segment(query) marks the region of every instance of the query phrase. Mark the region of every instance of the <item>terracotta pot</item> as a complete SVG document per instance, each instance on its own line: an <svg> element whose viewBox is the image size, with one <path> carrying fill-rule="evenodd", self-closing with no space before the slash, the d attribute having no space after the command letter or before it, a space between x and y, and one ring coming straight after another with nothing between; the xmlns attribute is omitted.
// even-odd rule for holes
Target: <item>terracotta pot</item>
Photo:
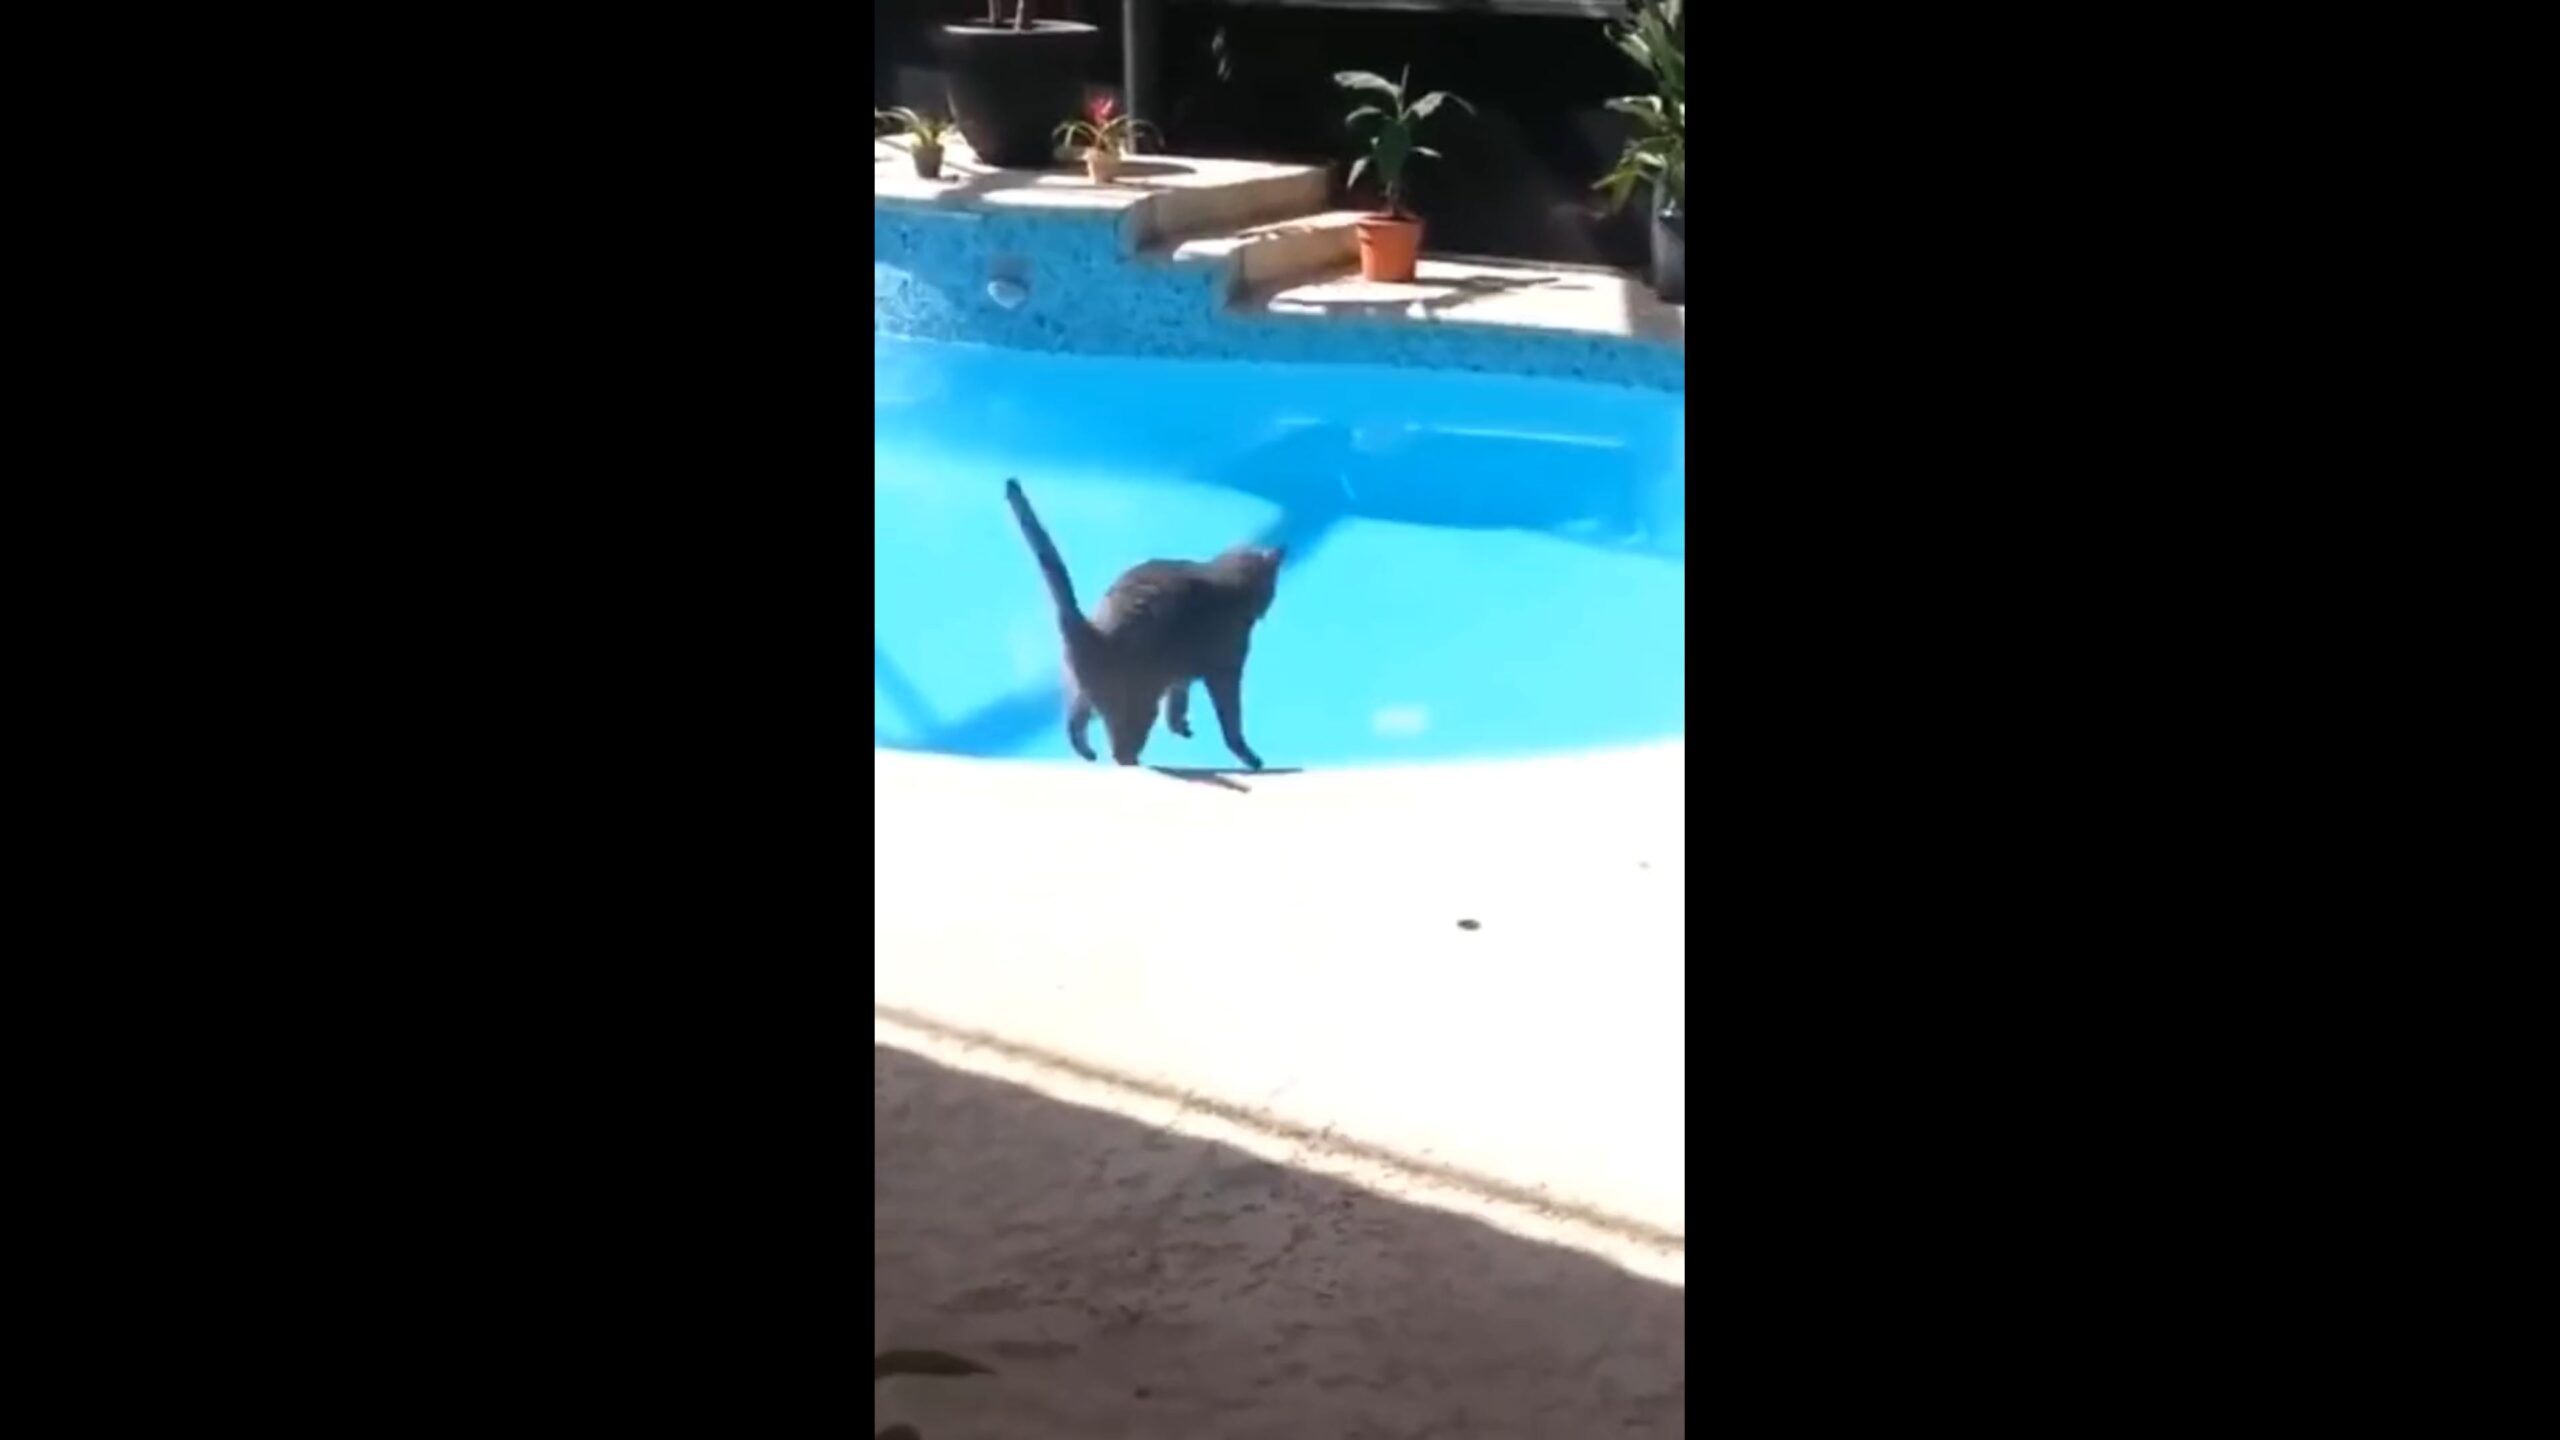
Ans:
<svg viewBox="0 0 2560 1440"><path fill-rule="evenodd" d="M1112 182L1121 170L1122 158L1118 152L1090 147L1086 152L1085 161L1089 178L1096 184L1106 184Z"/></svg>
<svg viewBox="0 0 2560 1440"><path fill-rule="evenodd" d="M911 156L916 176L929 180L939 178L945 152L941 146L917 144L912 150Z"/></svg>
<svg viewBox="0 0 2560 1440"><path fill-rule="evenodd" d="M1420 220L1381 214L1362 216L1355 222L1362 279L1375 282L1409 282L1414 279L1423 226Z"/></svg>

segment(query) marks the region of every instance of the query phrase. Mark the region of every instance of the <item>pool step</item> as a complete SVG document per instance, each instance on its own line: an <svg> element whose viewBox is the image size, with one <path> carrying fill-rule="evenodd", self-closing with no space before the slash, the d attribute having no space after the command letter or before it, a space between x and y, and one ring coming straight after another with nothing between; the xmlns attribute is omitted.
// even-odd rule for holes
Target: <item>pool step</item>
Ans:
<svg viewBox="0 0 2560 1440"><path fill-rule="evenodd" d="M1191 187L1163 185L1143 203L1137 237L1141 251L1166 242L1275 222L1321 209L1330 200L1330 173L1325 167L1263 163L1225 162L1221 183ZM1151 177L1139 172L1151 164L1193 166L1203 162L1148 155L1131 156L1118 187L1147 186Z"/></svg>
<svg viewBox="0 0 2560 1440"><path fill-rule="evenodd" d="M1079 164L1062 163L1038 170L1002 169L981 164L960 135L946 142L942 176L929 180L916 176L904 141L873 139L875 207L932 212L964 218L1007 213L1035 214L1045 220L1088 220L1117 227L1124 252L1159 244L1161 237L1183 237L1239 228L1320 210L1330 201L1330 167L1292 163L1141 154L1128 157L1120 177L1110 184L1094 185Z"/></svg>
<svg viewBox="0 0 2560 1440"><path fill-rule="evenodd" d="M1424 254L1410 283L1369 282L1359 276L1355 248L1333 264L1241 287L1227 302L1230 313L1260 317L1383 319L1428 325L1459 325L1610 336L1684 346L1685 306L1664 304L1643 281L1623 272L1597 267L1542 265L1503 259Z"/></svg>
<svg viewBox="0 0 2560 1440"><path fill-rule="evenodd" d="M1160 265L1224 267L1227 277L1223 298L1229 299L1253 289L1287 285L1305 277L1335 271L1357 258L1356 221L1362 212L1345 210L1303 214L1232 228L1161 237L1141 248L1141 261Z"/></svg>

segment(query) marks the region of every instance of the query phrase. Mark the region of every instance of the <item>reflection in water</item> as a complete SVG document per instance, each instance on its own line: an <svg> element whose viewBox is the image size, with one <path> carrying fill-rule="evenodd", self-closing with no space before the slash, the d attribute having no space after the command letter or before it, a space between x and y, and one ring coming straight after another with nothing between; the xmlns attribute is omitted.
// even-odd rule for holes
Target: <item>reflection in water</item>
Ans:
<svg viewBox="0 0 2560 1440"><path fill-rule="evenodd" d="M1685 553L1683 488L1678 479L1649 469L1641 452L1625 444L1588 437L1453 427L1350 425L1308 421L1285 423L1273 436L1196 474L1199 480L1252 494L1280 505L1294 526L1305 526L1317 515L1375 520L1457 529L1530 531L1612 550L1681 559Z"/></svg>

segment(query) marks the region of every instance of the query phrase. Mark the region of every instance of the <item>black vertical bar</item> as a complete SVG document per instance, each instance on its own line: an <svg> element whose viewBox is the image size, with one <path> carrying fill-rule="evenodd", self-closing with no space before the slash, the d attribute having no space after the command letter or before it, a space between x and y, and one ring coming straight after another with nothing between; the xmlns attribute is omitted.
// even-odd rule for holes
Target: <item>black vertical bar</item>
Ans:
<svg viewBox="0 0 2560 1440"><path fill-rule="evenodd" d="M1133 121L1141 119L1158 126L1162 120L1154 113L1158 101L1155 70L1156 32L1161 0L1122 0L1123 77L1126 106ZM1130 147L1135 150L1138 144L1133 134Z"/></svg>

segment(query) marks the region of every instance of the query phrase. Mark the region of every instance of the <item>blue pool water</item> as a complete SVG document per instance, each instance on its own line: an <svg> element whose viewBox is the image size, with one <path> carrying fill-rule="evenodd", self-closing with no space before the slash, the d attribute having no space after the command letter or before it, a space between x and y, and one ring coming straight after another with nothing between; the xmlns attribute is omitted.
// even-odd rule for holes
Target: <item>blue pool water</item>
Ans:
<svg viewBox="0 0 2560 1440"><path fill-rule="evenodd" d="M1077 763L1062 733L1058 635L1042 579L1001 495L1004 479L1017 476L1061 549L1088 610L1122 569L1150 557L1204 559L1235 542L1288 545L1276 601L1257 632L1244 683L1245 733L1270 767L1320 767L1533 754L1678 737L1684 732L1684 457L1678 396L1572 382L1410 369L1102 358L875 337L876 525L875 742L879 747ZM1191 740L1157 727L1144 755L1151 765L1230 767L1205 692L1194 690Z"/></svg>

